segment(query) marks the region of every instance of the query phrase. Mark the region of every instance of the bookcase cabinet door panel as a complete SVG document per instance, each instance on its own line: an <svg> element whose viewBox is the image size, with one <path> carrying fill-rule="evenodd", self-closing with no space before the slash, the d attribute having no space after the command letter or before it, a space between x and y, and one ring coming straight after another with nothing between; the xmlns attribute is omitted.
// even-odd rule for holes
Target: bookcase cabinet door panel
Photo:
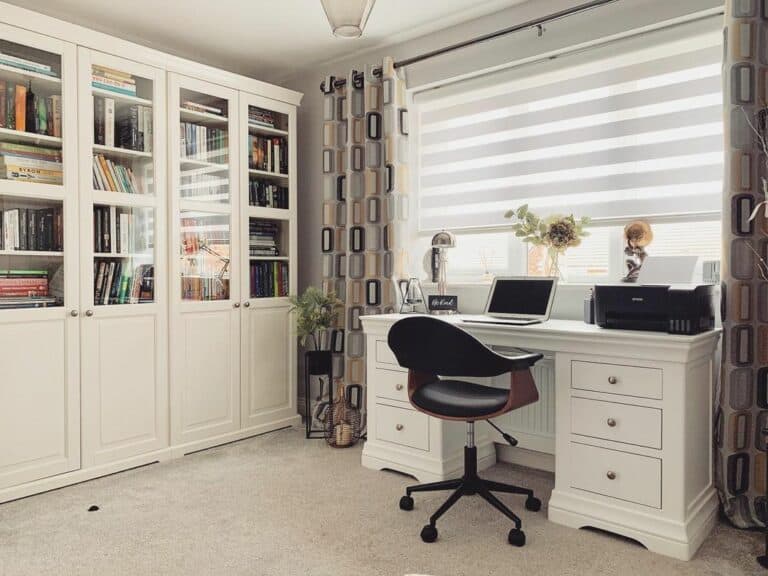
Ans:
<svg viewBox="0 0 768 576"><path fill-rule="evenodd" d="M291 327L291 320L288 305L280 305L271 307L245 308L242 313L243 359L243 427L259 426L295 415L295 367L296 361L293 344L294 336Z"/></svg>
<svg viewBox="0 0 768 576"><path fill-rule="evenodd" d="M176 412L174 445L202 440L239 429L240 424L239 318L239 313L227 305L227 309L204 312L183 312L175 341L174 407L172 412Z"/></svg>
<svg viewBox="0 0 768 576"><path fill-rule="evenodd" d="M62 309L26 311L6 311L0 327L0 365L4 366L0 385L0 489L78 469L80 464L79 403L79 390L77 356L78 327L76 318L66 317Z"/></svg>
<svg viewBox="0 0 768 576"><path fill-rule="evenodd" d="M113 314L108 310L97 310L94 315L83 319L83 411L83 466L103 464L160 449L168 445L168 412L166 367L162 351L164 347L164 330L152 305L142 307L146 314L139 310L126 313Z"/></svg>

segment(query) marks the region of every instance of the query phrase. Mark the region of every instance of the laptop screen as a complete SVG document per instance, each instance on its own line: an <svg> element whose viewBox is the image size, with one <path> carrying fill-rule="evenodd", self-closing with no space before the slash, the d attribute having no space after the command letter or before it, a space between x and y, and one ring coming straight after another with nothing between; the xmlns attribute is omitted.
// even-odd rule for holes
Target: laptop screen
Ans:
<svg viewBox="0 0 768 576"><path fill-rule="evenodd" d="M491 315L499 314L534 317L547 315L548 307L555 284L555 280L551 278L522 278L508 279L498 278L496 282L485 313Z"/></svg>

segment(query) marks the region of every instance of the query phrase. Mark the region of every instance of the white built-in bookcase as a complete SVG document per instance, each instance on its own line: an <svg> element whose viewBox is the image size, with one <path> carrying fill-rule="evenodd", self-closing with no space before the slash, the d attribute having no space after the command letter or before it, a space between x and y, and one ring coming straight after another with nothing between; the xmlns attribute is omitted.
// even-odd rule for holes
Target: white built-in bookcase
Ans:
<svg viewBox="0 0 768 576"><path fill-rule="evenodd" d="M41 73L0 63L0 82L26 85L42 100L56 94L61 100L61 134L37 133L0 127L0 142L45 147L49 156L61 156L60 183L11 181L0 176L0 211L21 209L58 215L63 246L50 250L0 248L0 269L39 273L48 280L49 297L5 307L0 293L0 461L0 502L296 424L296 343L287 295L296 292L296 111L301 94L171 56L0 2L0 53L12 52L50 67ZM96 100L112 99L116 117L125 119L141 107L143 121L151 117L151 135L141 141L96 142ZM182 123L205 127L205 134L224 146L211 155L186 153ZM253 145L255 136L272 139L285 153L283 165L254 166ZM109 69L136 86L135 94L109 91L91 85L94 69ZM133 181L118 191L106 190L94 173L94 156ZM273 253L251 255L250 230L274 238ZM256 287L253 266L274 274ZM274 126L248 120L265 114L274 120ZM265 187L279 198L254 193ZM111 293L103 291L109 277L113 281Z"/></svg>

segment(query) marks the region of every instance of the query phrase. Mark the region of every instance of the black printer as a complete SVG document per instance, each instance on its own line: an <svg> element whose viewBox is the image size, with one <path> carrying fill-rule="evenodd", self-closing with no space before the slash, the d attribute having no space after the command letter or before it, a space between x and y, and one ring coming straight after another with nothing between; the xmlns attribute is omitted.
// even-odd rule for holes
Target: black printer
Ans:
<svg viewBox="0 0 768 576"><path fill-rule="evenodd" d="M715 300L717 293L717 286L711 284L707 285L686 284L674 285L645 285L624 284L620 285L596 285L594 290L595 306L595 323L600 327L617 329L661 331L676 334L692 335L713 329L715 320Z"/></svg>

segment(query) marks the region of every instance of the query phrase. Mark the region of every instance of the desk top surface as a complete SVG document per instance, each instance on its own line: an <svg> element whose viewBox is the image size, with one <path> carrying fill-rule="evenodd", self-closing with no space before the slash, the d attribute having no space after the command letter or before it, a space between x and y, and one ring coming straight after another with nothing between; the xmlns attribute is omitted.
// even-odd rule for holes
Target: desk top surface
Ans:
<svg viewBox="0 0 768 576"><path fill-rule="evenodd" d="M430 316L457 325L471 332L477 332L503 334L520 334L546 336L587 337L591 340L598 339L613 341L618 339L662 343L694 344L719 336L720 329L701 333L696 335L680 335L661 332L608 329L574 320L551 319L546 322L528 325L490 324L465 322L466 314ZM382 325L391 324L401 319L421 314L386 314L365 316L361 318L365 325L371 325L378 324Z"/></svg>

